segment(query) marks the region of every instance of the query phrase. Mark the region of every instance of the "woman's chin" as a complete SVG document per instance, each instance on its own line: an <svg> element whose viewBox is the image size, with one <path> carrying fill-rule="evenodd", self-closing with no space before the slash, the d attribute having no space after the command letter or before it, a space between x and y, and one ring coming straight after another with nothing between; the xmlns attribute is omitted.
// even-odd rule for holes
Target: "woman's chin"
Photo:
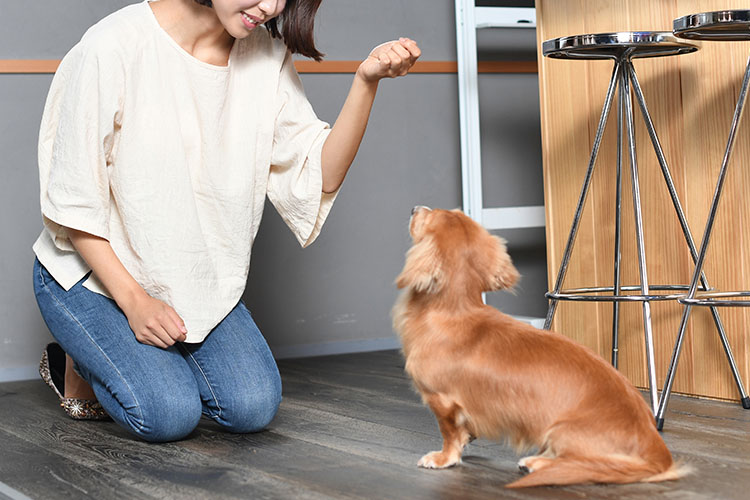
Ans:
<svg viewBox="0 0 750 500"><path fill-rule="evenodd" d="M243 39L249 36L252 31L247 29L243 27L235 28L237 27L229 28L225 28L225 30L232 38L237 39Z"/></svg>

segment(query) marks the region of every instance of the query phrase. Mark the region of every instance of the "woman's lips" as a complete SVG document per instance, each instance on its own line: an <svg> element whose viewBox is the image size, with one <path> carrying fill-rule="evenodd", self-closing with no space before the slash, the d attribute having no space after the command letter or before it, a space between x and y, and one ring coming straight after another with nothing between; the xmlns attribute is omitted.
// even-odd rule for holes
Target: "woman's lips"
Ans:
<svg viewBox="0 0 750 500"><path fill-rule="evenodd" d="M262 19L255 16L250 15L246 13L242 12L241 15L243 22L248 29L253 29L262 23Z"/></svg>

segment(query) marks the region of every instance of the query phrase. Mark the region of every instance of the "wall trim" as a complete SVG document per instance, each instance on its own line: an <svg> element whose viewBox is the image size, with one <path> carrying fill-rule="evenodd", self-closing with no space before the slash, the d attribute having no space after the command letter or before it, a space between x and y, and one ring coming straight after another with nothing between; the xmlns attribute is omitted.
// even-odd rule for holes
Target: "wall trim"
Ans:
<svg viewBox="0 0 750 500"><path fill-rule="evenodd" d="M0 73L9 74L16 74L20 73L25 74L54 73L56 70L60 62L59 60L22 60L4 59L0 61Z"/></svg>
<svg viewBox="0 0 750 500"><path fill-rule="evenodd" d="M31 498L25 495L19 491L0 481L0 494L6 496L12 500L31 500Z"/></svg>
<svg viewBox="0 0 750 500"><path fill-rule="evenodd" d="M59 65L59 60L5 59L0 59L0 74L53 74ZM354 74L361 61L336 60L319 62L304 60L294 62L299 73L329 74L342 73ZM479 73L537 73L538 67L536 61L479 61L478 66ZM428 74L457 74L457 63L453 61L418 61L410 72Z"/></svg>
<svg viewBox="0 0 750 500"><path fill-rule="evenodd" d="M299 73L355 73L361 61L324 61L320 62L310 61L296 61L295 65ZM537 73L537 61L479 61L478 66L479 73ZM418 61L410 71L410 73L457 73L457 63L453 61Z"/></svg>
<svg viewBox="0 0 750 500"><path fill-rule="evenodd" d="M30 380L40 378L38 368L39 370L38 362L32 365L10 368L0 368L0 383Z"/></svg>
<svg viewBox="0 0 750 500"><path fill-rule="evenodd" d="M305 344L298 344L278 346L270 346L275 358L278 359L299 358L328 355L367 352L396 349L400 349L401 345L397 337L392 335L392 337L361 340L341 341L317 343Z"/></svg>
<svg viewBox="0 0 750 500"><path fill-rule="evenodd" d="M275 359L301 358L318 356L400 349L402 344L395 335L390 337L361 340L354 340L288 345L270 346ZM0 383L35 379L39 377L38 370L38 364L28 366L0 369ZM544 318L537 318L521 316L512 316L515 318L541 328L544 322Z"/></svg>
<svg viewBox="0 0 750 500"><path fill-rule="evenodd" d="M393 337L359 340L328 342L304 344L297 344L271 347L275 359L300 358L318 356L377 351L395 349L400 349L401 345L397 337ZM32 365L10 368L0 368L0 383L39 379L38 362Z"/></svg>

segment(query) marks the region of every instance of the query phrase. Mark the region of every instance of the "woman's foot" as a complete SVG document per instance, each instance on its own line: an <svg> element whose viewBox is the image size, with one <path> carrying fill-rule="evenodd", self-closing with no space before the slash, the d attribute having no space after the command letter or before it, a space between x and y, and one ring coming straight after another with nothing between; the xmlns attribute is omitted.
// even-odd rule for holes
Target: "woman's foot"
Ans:
<svg viewBox="0 0 750 500"><path fill-rule="evenodd" d="M78 420L104 420L109 418L106 412L98 401L91 387L74 371L72 360L57 343L50 343L44 348L38 371L44 381L55 393L59 399L60 405L71 418Z"/></svg>
<svg viewBox="0 0 750 500"><path fill-rule="evenodd" d="M73 359L68 355L66 354L65 378L64 385L64 398L70 398L96 400L96 397L91 386L76 373L73 367L74 363Z"/></svg>

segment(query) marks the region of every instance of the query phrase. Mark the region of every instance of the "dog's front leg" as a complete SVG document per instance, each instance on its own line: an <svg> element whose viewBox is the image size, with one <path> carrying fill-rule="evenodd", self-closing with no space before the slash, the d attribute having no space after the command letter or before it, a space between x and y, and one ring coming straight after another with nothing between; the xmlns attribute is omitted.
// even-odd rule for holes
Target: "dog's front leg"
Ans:
<svg viewBox="0 0 750 500"><path fill-rule="evenodd" d="M446 468L460 463L463 449L472 437L466 426L466 418L460 406L452 401L447 401L442 395L436 394L424 398L436 416L443 439L443 450L428 453L419 460L418 466L426 468Z"/></svg>

